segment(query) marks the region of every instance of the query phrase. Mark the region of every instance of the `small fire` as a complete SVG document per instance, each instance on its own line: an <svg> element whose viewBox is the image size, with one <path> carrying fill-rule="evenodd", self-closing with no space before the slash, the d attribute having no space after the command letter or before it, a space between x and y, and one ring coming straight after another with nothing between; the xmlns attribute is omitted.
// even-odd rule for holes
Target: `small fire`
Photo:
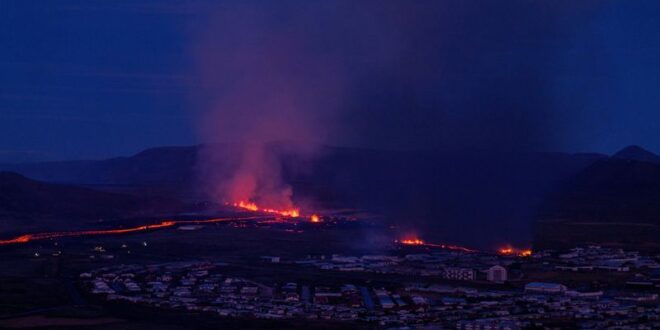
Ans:
<svg viewBox="0 0 660 330"><path fill-rule="evenodd" d="M509 246L498 249L498 253L502 255L512 256L527 257L531 256L532 254L532 250L530 249L520 249L514 248L510 246Z"/></svg>
<svg viewBox="0 0 660 330"><path fill-rule="evenodd" d="M513 248L502 248L497 251L501 254L507 255L515 253L514 252Z"/></svg>
<svg viewBox="0 0 660 330"><path fill-rule="evenodd" d="M406 245L424 245L425 243L423 240L419 239L403 239L405 240L401 240L400 243Z"/></svg>
<svg viewBox="0 0 660 330"><path fill-rule="evenodd" d="M251 202L243 201L239 201L239 202L231 204L232 206L243 209L255 212L262 212L266 213L277 214L286 217L299 217L300 213L299 209L294 208L285 210L281 210L269 208L262 208L258 207L255 203Z"/></svg>
<svg viewBox="0 0 660 330"><path fill-rule="evenodd" d="M479 252L476 250L472 249L461 246L456 245L444 244L437 244L425 242L424 240L417 238L408 238L410 239L395 240L395 243L406 245L422 246L426 247L446 249L449 250L460 251L470 253Z"/></svg>
<svg viewBox="0 0 660 330"><path fill-rule="evenodd" d="M310 221L313 223L317 223L321 222L321 220L320 216L316 214L312 214L310 217Z"/></svg>

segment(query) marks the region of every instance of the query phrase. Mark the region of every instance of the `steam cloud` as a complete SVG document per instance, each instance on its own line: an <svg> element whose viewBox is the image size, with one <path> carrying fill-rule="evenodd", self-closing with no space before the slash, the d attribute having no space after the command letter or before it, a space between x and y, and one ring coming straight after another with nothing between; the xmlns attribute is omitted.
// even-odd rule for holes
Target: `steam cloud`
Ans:
<svg viewBox="0 0 660 330"><path fill-rule="evenodd" d="M282 180L280 162L273 146L284 141L293 153L310 155L322 144L395 148L429 148L548 149L561 133L554 124L553 104L544 82L552 50L546 44L562 41L556 37L571 26L557 25L557 18L576 9L568 4L556 5L543 2L469 3L462 1L317 1L293 1L259 2L242 1L219 5L197 27L199 38L194 50L200 79L200 89L196 98L201 101L200 129L204 143L223 143L206 149L200 159L200 169L216 197L225 201L252 200L273 207L288 207L291 203L292 189Z"/></svg>
<svg viewBox="0 0 660 330"><path fill-rule="evenodd" d="M283 25L264 24L264 20L274 19L268 11L239 5L228 10L219 10L198 49L201 76L203 80L205 105L210 111L203 112L201 126L204 141L213 143L204 150L200 160L205 179L213 183L212 192L217 198L230 202L253 201L262 206L277 208L291 208L292 188L282 180L279 152L284 147L288 152L306 156L312 155L332 128L331 114L335 113L341 99L340 83L342 68L323 52L310 46L304 30L291 29Z"/></svg>

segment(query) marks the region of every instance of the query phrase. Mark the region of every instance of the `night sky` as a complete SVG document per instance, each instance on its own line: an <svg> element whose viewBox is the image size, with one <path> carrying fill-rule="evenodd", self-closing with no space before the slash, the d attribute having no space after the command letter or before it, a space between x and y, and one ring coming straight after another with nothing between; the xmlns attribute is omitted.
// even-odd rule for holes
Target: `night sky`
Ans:
<svg viewBox="0 0 660 330"><path fill-rule="evenodd" d="M215 142L199 127L205 112L241 87L240 95L252 98L246 87L257 80L257 93L277 87L277 82L294 80L289 92L312 96L304 102L316 123L329 123L320 142L325 144L405 149L412 148L580 151L611 153L629 144L638 144L660 152L660 1L414 1L326 1L38 1L0 1L0 161L79 159L130 155L148 147ZM223 125L241 128L242 117ZM221 133L216 140L222 142L227 137Z"/></svg>

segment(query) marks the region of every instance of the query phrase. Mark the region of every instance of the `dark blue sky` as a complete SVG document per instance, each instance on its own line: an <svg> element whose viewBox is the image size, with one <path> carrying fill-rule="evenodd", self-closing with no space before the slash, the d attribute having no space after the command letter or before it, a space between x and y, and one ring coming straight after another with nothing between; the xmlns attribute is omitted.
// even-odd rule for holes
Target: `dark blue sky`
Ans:
<svg viewBox="0 0 660 330"><path fill-rule="evenodd" d="M341 110L333 118L338 129L329 134L325 143L388 148L474 148L612 152L628 144L638 144L660 152L660 1L378 1L355 4L351 1L244 1L223 3L219 1L0 1L0 160L98 158L131 154L148 147L202 143L196 128L213 89L200 71L200 48L219 52L219 58L239 40L249 40L248 44L266 43L275 31L282 42L279 50L294 59L325 54L343 71ZM237 80L236 72L223 72L228 67L255 63L238 61L212 69L222 85ZM298 46L288 49L287 35L294 37ZM278 74L288 75L289 63Z"/></svg>

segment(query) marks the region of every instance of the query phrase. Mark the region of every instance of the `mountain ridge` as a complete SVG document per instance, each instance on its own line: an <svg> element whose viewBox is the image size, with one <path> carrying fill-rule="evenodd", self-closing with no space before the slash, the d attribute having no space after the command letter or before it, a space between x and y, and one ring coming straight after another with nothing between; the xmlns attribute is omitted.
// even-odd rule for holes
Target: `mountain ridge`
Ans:
<svg viewBox="0 0 660 330"><path fill-rule="evenodd" d="M660 198L660 165L653 162L616 157L609 157L595 162L565 181L561 188L546 200L545 204L541 209L535 224L534 234L535 248L565 248L580 244L597 244L636 248L660 249L660 206L657 202Z"/></svg>
<svg viewBox="0 0 660 330"><path fill-rule="evenodd" d="M403 231L414 231L434 239L471 246L487 248L506 242L526 245L531 242L531 224L535 209L558 182L606 156L586 153L576 154L553 152L505 152L470 150L440 151L434 150L401 151L324 147L311 160L286 153L286 148L281 156L283 181L292 185L295 203L312 208L355 207L380 214L384 224L398 226ZM70 183L95 187L102 183L102 189L122 192L126 189L113 190L112 186L138 186L136 196L150 190L176 198L213 200L214 196L205 193L214 189L213 182L204 171L222 168L223 157L215 157L218 164L204 157L211 147L216 147L224 151L224 146L190 146L186 147L148 149L132 156L98 161L26 164L9 168L24 175L44 181Z"/></svg>
<svg viewBox="0 0 660 330"><path fill-rule="evenodd" d="M612 155L612 158L621 159L641 161L649 162L657 164L660 164L660 156L657 155L639 146L635 145L631 145L624 148Z"/></svg>

